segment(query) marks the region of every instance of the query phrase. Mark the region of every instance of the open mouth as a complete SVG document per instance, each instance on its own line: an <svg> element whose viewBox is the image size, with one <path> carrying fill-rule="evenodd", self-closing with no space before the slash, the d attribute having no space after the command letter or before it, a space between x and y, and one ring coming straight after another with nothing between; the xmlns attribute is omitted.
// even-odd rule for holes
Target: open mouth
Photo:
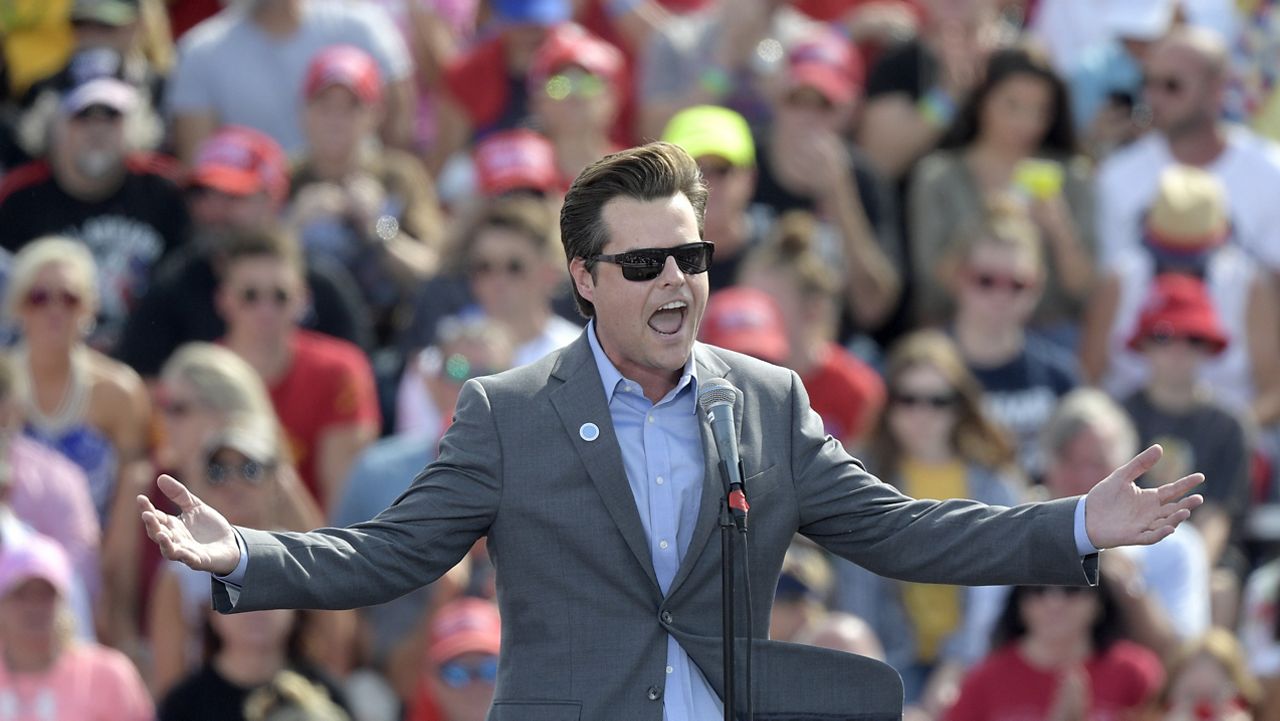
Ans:
<svg viewBox="0 0 1280 721"><path fill-rule="evenodd" d="M648 320L648 326L657 333L667 336L674 335L683 327L688 308L688 303L679 300L667 303L656 310Z"/></svg>

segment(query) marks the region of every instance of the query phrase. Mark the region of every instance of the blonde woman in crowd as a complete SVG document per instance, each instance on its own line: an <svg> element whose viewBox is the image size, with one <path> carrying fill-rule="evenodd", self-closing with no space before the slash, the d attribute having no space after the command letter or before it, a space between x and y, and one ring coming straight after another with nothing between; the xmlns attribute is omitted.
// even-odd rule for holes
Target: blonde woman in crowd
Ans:
<svg viewBox="0 0 1280 721"><path fill-rule="evenodd" d="M81 243L62 237L44 237L26 246L15 256L5 298L5 309L20 331L20 340L12 352L16 394L26 421L24 433L65 455L83 469L89 481L89 489L103 529L103 600L99 612L100 635L107 643L134 650L139 634L131 609L135 608L135 588L126 584L135 558L138 527L130 506L136 488L144 487L151 474L145 460L150 409L143 381L132 369L88 347L84 340L93 327L98 304L97 268L88 249Z"/></svg>
<svg viewBox="0 0 1280 721"><path fill-rule="evenodd" d="M162 369L158 394L163 436L158 455L161 467L194 479L200 479L211 504L241 524L259 523L288 530L309 530L324 524L322 515L286 458L281 457L282 434L263 382L252 368L231 350L209 343L193 343L180 347ZM156 575L151 593L148 624L153 656L151 687L159 697L192 668L199 656L199 634L207 606L207 579L175 564L164 564ZM280 459L259 483L209 484L205 443L233 423L250 424L268 437L273 457ZM316 617L338 621L344 618L343 614L324 614ZM330 640L340 647L343 635L336 632ZM311 638L324 638L318 626Z"/></svg>

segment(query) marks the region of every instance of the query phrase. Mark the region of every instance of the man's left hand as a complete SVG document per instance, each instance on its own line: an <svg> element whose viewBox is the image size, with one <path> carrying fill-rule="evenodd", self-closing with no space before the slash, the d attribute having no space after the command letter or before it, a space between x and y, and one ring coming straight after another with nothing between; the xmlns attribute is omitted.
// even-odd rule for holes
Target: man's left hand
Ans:
<svg viewBox="0 0 1280 721"><path fill-rule="evenodd" d="M1159 445L1153 445L1113 472L1090 490L1085 501L1086 531L1091 543L1099 549L1128 545L1150 545L1172 534L1178 525L1189 518L1192 510L1204 502L1199 494L1182 497L1205 480L1203 474L1195 473L1155 488L1140 488L1135 481L1159 462L1163 452Z"/></svg>

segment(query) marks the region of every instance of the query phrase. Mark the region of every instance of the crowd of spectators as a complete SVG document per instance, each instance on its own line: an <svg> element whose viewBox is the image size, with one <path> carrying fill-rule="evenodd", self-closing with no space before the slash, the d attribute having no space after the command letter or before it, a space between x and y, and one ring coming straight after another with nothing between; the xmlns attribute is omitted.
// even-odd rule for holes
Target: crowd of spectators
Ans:
<svg viewBox="0 0 1280 721"><path fill-rule="evenodd" d="M356 611L211 614L207 577L162 560L143 532L132 499L171 472L235 524L295 530L367 521L396 499L434 456L463 382L540 359L582 333L556 224L563 195L577 173L608 152L659 139L685 148L709 185L704 238L716 244L701 339L793 369L828 430L883 480L918 498L971 498L1002 505L1082 493L1143 446L1159 442L1165 455L1143 484L1204 471L1206 503L1183 528L1153 547L1104 552L1098 588L959 588L882 579L797 538L777 586L772 637L882 657L902 674L912 721L1280 720L1280 26L1280 0L0 0L0 719L481 721L493 694L501 639L494 573L482 543L439 581L386 605Z"/></svg>

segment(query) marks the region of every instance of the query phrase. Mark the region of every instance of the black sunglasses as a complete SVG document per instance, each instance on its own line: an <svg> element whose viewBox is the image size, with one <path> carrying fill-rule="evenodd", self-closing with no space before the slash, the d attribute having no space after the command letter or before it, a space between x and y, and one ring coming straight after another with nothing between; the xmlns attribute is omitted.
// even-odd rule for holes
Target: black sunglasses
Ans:
<svg viewBox="0 0 1280 721"><path fill-rule="evenodd" d="M102 120L114 122L119 120L123 117L123 113L118 109L101 104L93 104L80 110L73 114L73 119L79 122L90 120Z"/></svg>
<svg viewBox="0 0 1280 721"><path fill-rule="evenodd" d="M895 392L891 397L894 404L908 407L925 406L935 409L947 409L955 403L955 397L951 394L918 394Z"/></svg>
<svg viewBox="0 0 1280 721"><path fill-rule="evenodd" d="M270 300L277 308L282 308L288 303L290 296L287 290L278 286L270 288L261 288L250 286L243 289L240 294L240 298L243 304L249 306L257 305L261 301Z"/></svg>
<svg viewBox="0 0 1280 721"><path fill-rule="evenodd" d="M650 248L638 249L616 254L598 254L590 260L608 262L620 266L624 278L630 281L642 282L652 280L662 273L668 257L674 258L678 268L685 274L699 274L707 271L713 258L714 244L707 241L701 241L668 248Z"/></svg>
<svg viewBox="0 0 1280 721"><path fill-rule="evenodd" d="M1194 349L1201 351L1209 351L1217 348L1217 346L1214 341L1201 336L1191 335L1181 335L1169 333L1163 333L1157 332L1147 336L1146 340L1154 345L1163 346L1168 346L1180 341L1184 342Z"/></svg>
<svg viewBox="0 0 1280 721"><path fill-rule="evenodd" d="M469 265L468 270L472 276L481 277L501 272L513 277L524 275L527 265L520 259L512 258L505 261L476 260Z"/></svg>

